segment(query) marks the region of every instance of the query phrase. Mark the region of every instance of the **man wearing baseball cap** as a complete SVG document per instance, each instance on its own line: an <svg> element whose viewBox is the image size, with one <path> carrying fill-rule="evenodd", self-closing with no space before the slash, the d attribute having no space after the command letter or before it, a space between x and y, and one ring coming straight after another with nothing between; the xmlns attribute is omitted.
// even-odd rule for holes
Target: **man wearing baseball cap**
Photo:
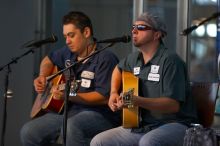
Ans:
<svg viewBox="0 0 220 146"><path fill-rule="evenodd" d="M131 102L130 107L136 106L139 107L139 125L136 127L131 127L129 128L122 126L102 132L94 137L91 142L91 146L182 146L186 129L187 129L190 124L197 121L195 106L193 101L189 94L189 85L187 71L184 63L176 53L172 53L165 46L162 40L167 34L165 25L159 17L146 11L145 13L141 14L134 23L132 29L132 36L133 44L140 50L130 54L119 62L119 63L115 68L112 75L111 90L110 98L108 104L112 111L117 111L127 106L124 101L126 91L121 91L121 86L123 79L122 73L126 71L131 73L139 79L138 96L132 95L129 97Z"/></svg>

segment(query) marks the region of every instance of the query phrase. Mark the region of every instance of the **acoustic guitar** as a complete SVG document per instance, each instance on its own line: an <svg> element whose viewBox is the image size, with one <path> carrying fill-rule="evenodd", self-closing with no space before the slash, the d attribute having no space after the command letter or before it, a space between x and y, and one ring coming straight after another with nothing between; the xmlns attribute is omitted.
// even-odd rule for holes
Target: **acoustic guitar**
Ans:
<svg viewBox="0 0 220 146"><path fill-rule="evenodd" d="M65 88L64 77L63 75L59 75L57 76L49 82L48 82L45 90L44 93L40 94L38 94L33 105L30 115L31 118L34 118L42 115L49 111L56 112L56 113L60 113L61 112L64 105L64 99L54 99L52 93L50 93L51 88L55 85L58 85L58 89L60 90L64 90ZM57 70L56 66L53 72L53 73L57 72Z"/></svg>
<svg viewBox="0 0 220 146"><path fill-rule="evenodd" d="M124 93L122 97L124 102L126 106L126 107L123 108L123 119L122 126L125 128L134 128L139 126L139 110L138 106L134 106L132 103L132 96L134 95L138 96L138 78L131 73L129 72L123 71L122 74L123 94Z"/></svg>

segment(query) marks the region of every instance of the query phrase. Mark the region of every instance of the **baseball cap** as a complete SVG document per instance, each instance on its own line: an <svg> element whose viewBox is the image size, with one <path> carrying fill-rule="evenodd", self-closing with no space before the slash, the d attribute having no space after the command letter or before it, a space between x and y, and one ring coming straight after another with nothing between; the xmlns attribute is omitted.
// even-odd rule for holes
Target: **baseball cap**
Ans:
<svg viewBox="0 0 220 146"><path fill-rule="evenodd" d="M166 26L162 20L157 16L152 14L149 12L145 12L141 14L136 20L137 21L143 21L145 22L157 31L160 31L162 33L162 37L166 36L167 34L166 30Z"/></svg>

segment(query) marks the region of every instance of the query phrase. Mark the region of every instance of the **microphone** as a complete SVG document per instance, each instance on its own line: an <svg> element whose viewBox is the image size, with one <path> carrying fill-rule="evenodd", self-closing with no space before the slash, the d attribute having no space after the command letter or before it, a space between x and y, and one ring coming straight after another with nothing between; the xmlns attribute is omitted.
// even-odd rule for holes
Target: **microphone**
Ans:
<svg viewBox="0 0 220 146"><path fill-rule="evenodd" d="M182 35L186 35L190 34L193 30L197 29L198 26L196 25L194 25L190 27L183 30L180 34Z"/></svg>
<svg viewBox="0 0 220 146"><path fill-rule="evenodd" d="M54 43L57 42L58 38L54 35L52 33L52 36L48 38L41 40L32 42L34 41L31 42L33 43L26 44L23 46L27 48L30 47L39 47L44 44L50 43Z"/></svg>
<svg viewBox="0 0 220 146"><path fill-rule="evenodd" d="M103 40L96 42L99 43L114 43L121 42L126 43L130 42L131 38L129 35L123 35L125 36L119 37L108 39Z"/></svg>
<svg viewBox="0 0 220 146"><path fill-rule="evenodd" d="M211 16L206 18L196 25L194 25L183 30L180 34L181 35L186 35L190 34L193 30L197 29L200 25L202 25L207 22L211 20L220 16L220 12L217 12L211 15Z"/></svg>

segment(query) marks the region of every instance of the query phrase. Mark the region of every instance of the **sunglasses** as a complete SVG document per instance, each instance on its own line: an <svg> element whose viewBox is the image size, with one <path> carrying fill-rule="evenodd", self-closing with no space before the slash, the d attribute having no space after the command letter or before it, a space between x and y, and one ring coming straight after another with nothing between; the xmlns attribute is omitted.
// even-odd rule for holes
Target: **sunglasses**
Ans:
<svg viewBox="0 0 220 146"><path fill-rule="evenodd" d="M154 30L155 29L147 25L139 24L138 25L134 25L132 26L132 30L136 29L140 31L150 30Z"/></svg>

